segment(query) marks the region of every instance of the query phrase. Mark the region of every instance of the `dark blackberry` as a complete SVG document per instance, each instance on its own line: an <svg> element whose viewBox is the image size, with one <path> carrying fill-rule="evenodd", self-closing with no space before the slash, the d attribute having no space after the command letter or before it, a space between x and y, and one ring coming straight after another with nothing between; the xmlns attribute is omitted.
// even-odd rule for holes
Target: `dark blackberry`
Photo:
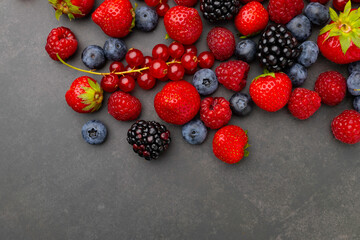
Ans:
<svg viewBox="0 0 360 240"><path fill-rule="evenodd" d="M132 145L135 153L138 153L139 156L144 158L147 160L153 160L158 158L161 152L167 150L171 141L170 133L165 126L159 123L154 121L149 121L139 120L134 123L128 131L127 135L127 139L128 143Z"/></svg>
<svg viewBox="0 0 360 240"><path fill-rule="evenodd" d="M204 18L208 20L209 22L214 23L225 22L232 19L238 14L240 7L240 0L201 0L200 9L203 13Z"/></svg>
<svg viewBox="0 0 360 240"><path fill-rule="evenodd" d="M298 43L294 36L290 33L286 27L280 24L275 25L269 25L264 32L261 37L259 41L258 48L258 56L262 65L270 72L278 72L282 71L287 68L291 67L295 62L301 51L298 48Z"/></svg>

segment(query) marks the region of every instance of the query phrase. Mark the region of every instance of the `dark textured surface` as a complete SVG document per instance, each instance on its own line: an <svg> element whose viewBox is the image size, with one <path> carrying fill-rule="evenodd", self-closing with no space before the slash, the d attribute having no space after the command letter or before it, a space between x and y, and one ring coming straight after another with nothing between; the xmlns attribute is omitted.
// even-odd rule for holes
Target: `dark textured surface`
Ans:
<svg viewBox="0 0 360 240"><path fill-rule="evenodd" d="M250 156L234 166L226 165L212 155L211 144L215 131L211 131L205 143L200 146L190 146L182 139L180 127L167 124L172 133L173 143L159 161L147 162L135 155L126 141L126 132L132 123L115 121L107 112L106 105L96 114L80 115L67 106L64 96L72 81L82 74L51 60L44 50L46 38L51 29L61 25L69 27L76 35L79 41L79 49L69 63L84 68L80 57L83 47L92 44L103 45L107 37L89 18L70 22L64 17L57 23L52 8L43 0L1 0L0 5L0 54L1 90L0 199L0 240L40 239L99 240L116 239L245 239L250 240L360 239L360 156L360 145L345 145L334 139L330 130L330 122L338 114L351 106L352 98L348 96L341 104L335 107L322 106L318 112L306 122L293 119L286 108L276 113L269 113L257 108L246 118L233 117L231 122L248 130L251 147ZM136 47L149 55L156 42L170 44L172 40L164 40L165 32L162 19L154 33L145 34L135 30L125 41L129 47ZM101 146L93 146L84 142L81 136L81 126L90 119L102 120L110 131L106 143ZM136 87L134 94L144 103L141 118L148 120L159 120L153 108L153 97L165 83L159 83L152 91L144 91ZM328 70L337 70L347 76L346 66L338 66L320 57L318 62L309 69L309 76L304 87L312 89L318 73ZM206 22L203 34L197 45L200 51L206 50L205 38L210 26ZM251 67L248 82L262 71L255 62ZM230 97L232 93L221 86L214 95ZM320 28L316 28L312 37L314 39ZM230 29L236 34L234 26L229 24Z"/></svg>

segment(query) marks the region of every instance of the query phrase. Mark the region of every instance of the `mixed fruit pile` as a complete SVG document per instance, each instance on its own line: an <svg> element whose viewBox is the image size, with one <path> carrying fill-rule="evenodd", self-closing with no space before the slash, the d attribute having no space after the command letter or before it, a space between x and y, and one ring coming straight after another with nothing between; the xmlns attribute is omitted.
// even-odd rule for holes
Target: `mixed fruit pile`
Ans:
<svg viewBox="0 0 360 240"><path fill-rule="evenodd" d="M275 112L287 106L291 114L300 121L310 118L323 104L334 106L342 102L348 92L355 97L353 102L354 110L346 110L332 120L331 129L335 138L347 144L360 143L360 10L352 8L350 0L333 0L333 6L338 12L325 6L329 0L310 0L306 7L303 0L269 0L267 9L262 5L263 0L200 0L200 10L205 20L213 24L233 22L241 37L237 45L234 33L224 27L213 27L206 37L209 50L199 54L194 44L203 33L203 21L199 13L194 7L199 0L174 0L177 6L170 8L167 0L145 0L146 6L134 7L129 0L104 0L92 14L92 19L109 37L104 46L90 45L82 51L81 60L89 70L79 69L64 62L74 54L78 46L77 39L70 29L61 26L50 31L45 48L50 58L78 71L102 77L100 84L90 76L83 76L74 80L65 96L66 102L75 112L86 113L97 111L103 103L103 91L111 93L107 103L108 113L120 121L132 121L138 119L142 108L141 101L131 94L136 84L144 90L151 90L158 81L169 81L154 98L154 107L158 116L166 123L181 125L183 138L190 144L200 144L204 142L210 129L217 130L212 142L214 155L226 163L236 163L249 154L247 150L249 146L247 132L238 126L228 124L233 114L239 116L249 115L255 105L266 111ZM137 154L147 160L157 159L163 151L169 148L171 141L170 133L164 125L154 121L137 120L128 131L127 140ZM160 17L164 17L163 21L168 37L174 40L170 45L158 44L152 49L152 56L145 56L139 49L129 48L122 38L130 34L133 27L140 31L151 32L157 27ZM307 68L316 63L319 52L327 59L338 64L349 64L349 75L347 79L335 70L319 74L313 90L300 87L307 78ZM95 0L49 0L57 19L63 14L67 14L70 20L83 17L90 13ZM105 141L107 134L106 126L101 121L91 120L82 127L82 136L89 144L100 144ZM264 69L264 73L250 82L249 94L240 92L246 85L250 65L256 58ZM221 85L235 92L228 101L223 97L210 97ZM311 34L313 25L322 27L316 42L307 40ZM96 72L105 65L107 60L112 61L108 72ZM185 74L194 76L191 84L183 79ZM261 35L257 44L251 37ZM213 71L215 60L222 61ZM234 55L237 60L228 60ZM126 67L122 62L125 58Z"/></svg>

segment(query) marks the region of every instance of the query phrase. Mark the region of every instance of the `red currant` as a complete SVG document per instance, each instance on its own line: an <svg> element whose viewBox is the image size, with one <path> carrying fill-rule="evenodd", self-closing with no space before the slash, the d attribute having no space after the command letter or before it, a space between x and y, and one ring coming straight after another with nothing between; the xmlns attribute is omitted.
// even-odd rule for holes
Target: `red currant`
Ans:
<svg viewBox="0 0 360 240"><path fill-rule="evenodd" d="M165 61L160 59L155 59L150 63L149 70L151 75L156 78L162 78L166 76L168 72L168 67Z"/></svg>
<svg viewBox="0 0 360 240"><path fill-rule="evenodd" d="M200 68L211 68L214 64L215 60L213 52L205 51L199 54L201 55L198 56L198 60Z"/></svg>
<svg viewBox="0 0 360 240"><path fill-rule="evenodd" d="M144 62L141 66L142 68L147 67L149 67L150 62L154 59L153 58L149 56L147 56L144 58Z"/></svg>
<svg viewBox="0 0 360 240"><path fill-rule="evenodd" d="M154 59L163 59L161 60L167 61L170 55L168 47L164 44L158 44L153 48L152 52L152 55Z"/></svg>
<svg viewBox="0 0 360 240"><path fill-rule="evenodd" d="M164 4L169 2L167 1L169 0L160 0L160 3L164 3Z"/></svg>
<svg viewBox="0 0 360 240"><path fill-rule="evenodd" d="M175 59L180 59L185 52L185 48L184 47L181 43L177 42L174 42L169 45L169 52L171 57Z"/></svg>
<svg viewBox="0 0 360 240"><path fill-rule="evenodd" d="M148 6L153 7L157 6L160 2L160 0L145 0L145 2Z"/></svg>
<svg viewBox="0 0 360 240"><path fill-rule="evenodd" d="M168 79L169 81L169 78L167 74L166 76L162 78L158 78L159 81L166 82Z"/></svg>
<svg viewBox="0 0 360 240"><path fill-rule="evenodd" d="M191 69L189 70L185 69L185 73L188 75L194 75L196 73L197 69L198 68L193 68L195 69Z"/></svg>
<svg viewBox="0 0 360 240"><path fill-rule="evenodd" d="M119 80L119 89L125 92L131 92L135 87L135 82L134 78L133 78L130 76L122 76Z"/></svg>
<svg viewBox="0 0 360 240"><path fill-rule="evenodd" d="M137 78L140 73L138 72L133 72L131 73L127 73L126 75L130 76L135 79L137 79ZM135 68L128 65L127 65L124 70L125 71L130 71L135 69Z"/></svg>
<svg viewBox="0 0 360 240"><path fill-rule="evenodd" d="M141 66L144 62L144 58L143 54L140 50L132 48L127 52L125 59L126 57L126 61L130 66L135 67Z"/></svg>
<svg viewBox="0 0 360 240"><path fill-rule="evenodd" d="M123 63L117 61L113 61L115 62L112 62L109 68L110 72L122 72L124 70L124 66Z"/></svg>
<svg viewBox="0 0 360 240"><path fill-rule="evenodd" d="M197 55L197 50L196 46L192 45L188 45L184 46L185 48L185 53L194 53L192 54Z"/></svg>
<svg viewBox="0 0 360 240"><path fill-rule="evenodd" d="M109 75L105 75L101 80L101 86L104 91L109 92L113 92L117 90L119 86L119 79L117 75L112 73Z"/></svg>
<svg viewBox="0 0 360 240"><path fill-rule="evenodd" d="M339 11L341 12L344 11L345 6L349 0L334 0L333 3L334 8Z"/></svg>
<svg viewBox="0 0 360 240"><path fill-rule="evenodd" d="M137 79L138 85L142 88L146 90L152 89L155 86L156 80L149 72L150 71L146 71L139 75Z"/></svg>
<svg viewBox="0 0 360 240"><path fill-rule="evenodd" d="M170 80L174 81L178 81L182 79L185 73L185 70L183 66L179 63L174 63L170 65L169 68L168 76Z"/></svg>
<svg viewBox="0 0 360 240"><path fill-rule="evenodd" d="M198 62L196 55L195 55L192 53L185 53L182 57L181 62L183 66L187 72L193 72L195 68L195 72L196 71Z"/></svg>
<svg viewBox="0 0 360 240"><path fill-rule="evenodd" d="M157 13L160 17L164 17L166 13L170 8L170 6L166 3L162 3L160 4L156 7L156 11Z"/></svg>

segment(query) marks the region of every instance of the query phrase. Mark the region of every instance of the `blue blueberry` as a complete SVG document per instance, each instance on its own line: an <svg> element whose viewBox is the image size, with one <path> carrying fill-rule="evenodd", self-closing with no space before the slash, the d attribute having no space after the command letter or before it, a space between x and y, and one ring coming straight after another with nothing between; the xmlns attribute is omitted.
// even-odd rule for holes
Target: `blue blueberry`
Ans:
<svg viewBox="0 0 360 240"><path fill-rule="evenodd" d="M84 124L82 128L82 136L87 143L95 145L100 144L104 142L107 136L107 129L104 124L100 121L96 120L91 120Z"/></svg>
<svg viewBox="0 0 360 240"><path fill-rule="evenodd" d="M140 30L140 31L149 32L155 29L158 23L158 15L155 10L147 6L142 6L135 9L135 24L136 28Z"/></svg>
<svg viewBox="0 0 360 240"><path fill-rule="evenodd" d="M252 62L255 58L257 49L256 43L253 41L249 39L247 39L239 42L236 46L235 55L237 59L244 61L248 63Z"/></svg>
<svg viewBox="0 0 360 240"><path fill-rule="evenodd" d="M305 9L304 13L312 23L316 25L321 26L326 24L330 17L329 11L327 7L317 2L310 2Z"/></svg>
<svg viewBox="0 0 360 240"><path fill-rule="evenodd" d="M190 144L200 144L204 142L207 136L207 133L208 131L206 127L202 121L198 119L197 119L189 122L182 126L182 135L186 142L187 142Z"/></svg>
<svg viewBox="0 0 360 240"><path fill-rule="evenodd" d="M312 29L310 20L305 16L303 15L298 15L289 22L286 26L292 34L297 40L301 42L304 41L310 37Z"/></svg>
<svg viewBox="0 0 360 240"><path fill-rule="evenodd" d="M99 46L95 45L90 45L84 49L81 56L82 60L85 65L86 66L91 69L99 69L103 67L104 66L106 62L105 53L103 49Z"/></svg>
<svg viewBox="0 0 360 240"><path fill-rule="evenodd" d="M215 72L210 69L201 69L194 74L193 79L193 84L199 93L200 94L206 96L204 95L209 95L213 93L217 90L218 86L218 82Z"/></svg>
<svg viewBox="0 0 360 240"><path fill-rule="evenodd" d="M299 48L301 52L297 60L298 62L299 63L306 67L309 67L316 62L319 54L319 50L318 46L315 42L311 41L304 41L299 47Z"/></svg>
<svg viewBox="0 0 360 240"><path fill-rule="evenodd" d="M110 38L108 39L107 39L104 45L104 49L106 58L113 61L119 61L123 60L128 50L126 45L124 41L120 39L114 38Z"/></svg>
<svg viewBox="0 0 360 240"><path fill-rule="evenodd" d="M244 116L249 114L252 110L253 106L253 102L249 94L243 93L236 93L234 94L233 94L229 101L230 103L230 107L233 113L234 114L240 116Z"/></svg>
<svg viewBox="0 0 360 240"><path fill-rule="evenodd" d="M360 72L356 71L355 71L348 77L347 82L348 91L354 96L359 96L360 94Z"/></svg>
<svg viewBox="0 0 360 240"><path fill-rule="evenodd" d="M348 67L349 74L351 74L356 71L360 72L360 61L355 62L351 63L350 63Z"/></svg>
<svg viewBox="0 0 360 240"><path fill-rule="evenodd" d="M300 86L304 83L307 78L308 72L306 68L303 65L296 63L291 67L284 72L288 75L292 82L292 85L295 87Z"/></svg>
<svg viewBox="0 0 360 240"><path fill-rule="evenodd" d="M355 110L360 113L360 96L358 96L356 97L355 98L353 102L353 105Z"/></svg>

